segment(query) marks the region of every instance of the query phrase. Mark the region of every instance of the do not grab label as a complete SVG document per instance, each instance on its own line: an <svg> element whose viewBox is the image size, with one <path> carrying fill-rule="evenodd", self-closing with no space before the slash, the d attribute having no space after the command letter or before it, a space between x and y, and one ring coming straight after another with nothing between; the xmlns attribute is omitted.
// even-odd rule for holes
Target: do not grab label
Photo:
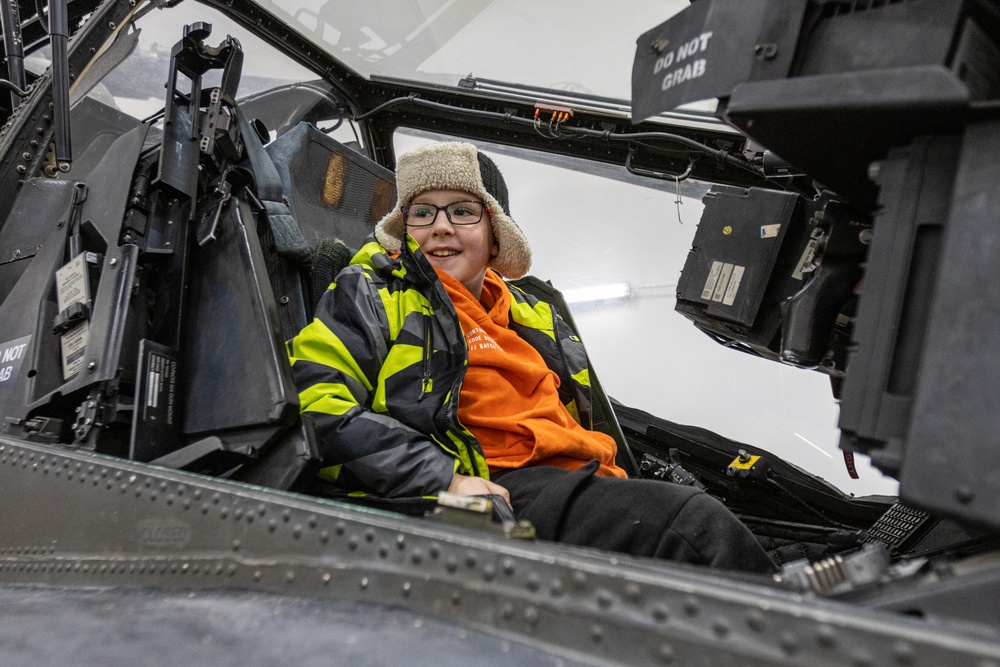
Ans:
<svg viewBox="0 0 1000 667"><path fill-rule="evenodd" d="M19 374L22 363L26 355L31 338L30 335L0 344L0 389L12 386Z"/></svg>

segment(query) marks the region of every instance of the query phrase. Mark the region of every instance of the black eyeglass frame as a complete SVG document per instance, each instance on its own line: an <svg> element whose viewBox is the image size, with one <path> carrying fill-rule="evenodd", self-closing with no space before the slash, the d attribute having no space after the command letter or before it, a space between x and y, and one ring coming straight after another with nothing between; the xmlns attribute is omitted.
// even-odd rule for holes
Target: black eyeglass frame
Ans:
<svg viewBox="0 0 1000 667"><path fill-rule="evenodd" d="M484 201L467 200L452 202L444 206L438 206L434 204L421 202L414 202L400 207L403 217L404 226L420 228L432 226L436 221L439 212L444 211L447 219L449 223L455 226L468 226L478 224L482 221L484 213L490 213L491 209L488 203ZM479 218L473 222L455 222L452 218L448 208L459 204L469 204L471 203L479 204L483 207ZM435 212L429 222L422 224L411 224L407 219L410 208L416 205L435 208Z"/></svg>

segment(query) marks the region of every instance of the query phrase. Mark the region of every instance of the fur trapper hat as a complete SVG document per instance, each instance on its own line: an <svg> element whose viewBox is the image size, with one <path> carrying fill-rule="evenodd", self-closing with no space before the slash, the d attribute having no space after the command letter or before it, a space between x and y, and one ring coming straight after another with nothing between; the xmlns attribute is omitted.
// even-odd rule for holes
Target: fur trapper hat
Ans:
<svg viewBox="0 0 1000 667"><path fill-rule="evenodd" d="M394 208L376 224L375 233L377 240L389 251L395 253L400 251L406 228L400 206L410 203L414 197L430 190L464 190L481 198L489 205L493 234L499 248L498 254L488 266L506 278L518 279L528 272L531 262L531 249L525 236L509 215L508 191L503 178L495 163L471 144L460 142L447 142L424 146L399 157L396 171L397 201Z"/></svg>

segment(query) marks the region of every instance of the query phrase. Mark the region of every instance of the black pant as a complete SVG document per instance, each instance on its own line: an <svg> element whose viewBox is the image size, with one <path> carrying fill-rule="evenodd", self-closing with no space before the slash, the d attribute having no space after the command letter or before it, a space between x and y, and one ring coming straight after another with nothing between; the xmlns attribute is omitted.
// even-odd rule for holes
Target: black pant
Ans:
<svg viewBox="0 0 1000 667"><path fill-rule="evenodd" d="M775 566L751 532L719 501L699 489L661 481L599 477L593 475L597 467L595 461L576 471L544 466L523 468L493 475L493 479L509 490L515 516L535 524L537 538L627 553L634 556L654 557L733 570L767 573L775 572Z"/></svg>

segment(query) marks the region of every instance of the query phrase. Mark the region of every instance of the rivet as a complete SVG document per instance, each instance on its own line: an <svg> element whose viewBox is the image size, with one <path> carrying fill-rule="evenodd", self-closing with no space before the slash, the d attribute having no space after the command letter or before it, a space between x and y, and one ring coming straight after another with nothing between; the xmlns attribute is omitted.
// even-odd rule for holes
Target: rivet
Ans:
<svg viewBox="0 0 1000 667"><path fill-rule="evenodd" d="M483 569L483 578L487 581L491 581L495 578L496 574L496 568L491 564L486 564Z"/></svg>
<svg viewBox="0 0 1000 667"><path fill-rule="evenodd" d="M721 639L726 637L730 631L730 627L728 621L723 618L718 618L712 623L712 628L717 637Z"/></svg>
<svg viewBox="0 0 1000 667"><path fill-rule="evenodd" d="M238 520L242 517L243 513L243 509L240 507L236 507L233 511L233 519Z"/></svg>
<svg viewBox="0 0 1000 667"><path fill-rule="evenodd" d="M974 498L974 494L971 489L965 486L960 486L962 487L957 488L955 492L956 499L963 504L967 504L971 502Z"/></svg>
<svg viewBox="0 0 1000 667"><path fill-rule="evenodd" d="M512 559L504 559L502 563L502 570L505 575L512 575L515 571L515 565Z"/></svg>
<svg viewBox="0 0 1000 667"><path fill-rule="evenodd" d="M824 625L819 627L817 634L817 640L818 644L826 648L830 648L834 646L836 637L835 631L832 627Z"/></svg>
<svg viewBox="0 0 1000 667"><path fill-rule="evenodd" d="M367 590L369 584L369 580L366 576L361 579L360 586L361 590Z"/></svg>
<svg viewBox="0 0 1000 667"><path fill-rule="evenodd" d="M365 533L364 538L365 536L365 541L370 543L374 541L375 535L374 531L372 529L368 529Z"/></svg>
<svg viewBox="0 0 1000 667"><path fill-rule="evenodd" d="M699 613L700 609L697 599L692 596L688 596L685 600L683 604L683 608L686 614L690 616L695 616Z"/></svg>
<svg viewBox="0 0 1000 667"><path fill-rule="evenodd" d="M446 560L445 565L446 570L450 573L454 573L457 569L458 565L456 560L453 556L449 556Z"/></svg>
<svg viewBox="0 0 1000 667"><path fill-rule="evenodd" d="M534 625L538 622L539 618L539 612L534 606L530 606L525 609L524 614L524 618L526 622L530 625Z"/></svg>
<svg viewBox="0 0 1000 667"><path fill-rule="evenodd" d="M537 574L533 573L527 578L526 584L527 588L532 591L537 591L540 587L540 580Z"/></svg>
<svg viewBox="0 0 1000 667"><path fill-rule="evenodd" d="M267 528L269 532L274 532L276 529L278 524L277 520L272 518L268 522L268 526Z"/></svg>
<svg viewBox="0 0 1000 667"><path fill-rule="evenodd" d="M327 544L329 540L330 535L328 530L325 529L320 532L320 542L323 544ZM248 514L248 520L250 517Z"/></svg>
<svg viewBox="0 0 1000 667"><path fill-rule="evenodd" d="M418 549L416 549L411 552L411 562L415 564L420 564L422 560L422 552Z"/></svg>
<svg viewBox="0 0 1000 667"><path fill-rule="evenodd" d="M583 571L578 571L573 573L573 577L572 578L574 587L580 590L584 589L588 583L587 575Z"/></svg>
<svg viewBox="0 0 1000 667"><path fill-rule="evenodd" d="M749 612L747 619L747 626L756 632L761 632L765 629L766 623L763 614L756 610Z"/></svg>
<svg viewBox="0 0 1000 667"><path fill-rule="evenodd" d="M285 523L290 521L291 514L290 510L286 509L285 509L282 514L282 519Z"/></svg>
<svg viewBox="0 0 1000 667"><path fill-rule="evenodd" d="M262 573L260 570L256 570L253 576L254 580L259 582L260 581L262 577Z"/></svg>
<svg viewBox="0 0 1000 667"><path fill-rule="evenodd" d="M914 651L912 645L904 641L897 641L893 647L893 657L897 664L904 665L909 665L913 663L914 657Z"/></svg>
<svg viewBox="0 0 1000 667"><path fill-rule="evenodd" d="M461 601L461 595L459 591L453 591L451 595L451 600L452 604L456 606L460 605Z"/></svg>
<svg viewBox="0 0 1000 667"><path fill-rule="evenodd" d="M386 545L383 544L378 547L377 553L380 558L386 558L388 554L388 549Z"/></svg>
<svg viewBox="0 0 1000 667"><path fill-rule="evenodd" d="M331 575L328 573L324 573L321 578L323 585L328 585L332 579Z"/></svg>
<svg viewBox="0 0 1000 667"><path fill-rule="evenodd" d="M293 528L292 532L293 538L297 539L301 538L303 531L302 525L296 524Z"/></svg>
<svg viewBox="0 0 1000 667"><path fill-rule="evenodd" d="M402 587L404 596L409 596L411 589L411 583L407 581L408 582L404 582Z"/></svg>
<svg viewBox="0 0 1000 667"><path fill-rule="evenodd" d="M238 539L234 539L232 543L232 547L233 551L237 551L240 549L241 545L241 541Z"/></svg>
<svg viewBox="0 0 1000 667"><path fill-rule="evenodd" d="M597 601L600 608L606 611L612 606L613 600L611 595L606 591L601 591L598 595Z"/></svg>
<svg viewBox="0 0 1000 667"><path fill-rule="evenodd" d="M626 598L634 602L639 600L641 597L641 589L638 584L634 583L630 583L626 586L625 593Z"/></svg>
<svg viewBox="0 0 1000 667"><path fill-rule="evenodd" d="M664 622L669 618L669 614L667 609L661 605L656 605L652 610L652 616L655 621L660 622Z"/></svg>
<svg viewBox="0 0 1000 667"><path fill-rule="evenodd" d="M590 634L593 641L600 642L603 638L603 632L602 628L598 625L593 625L590 630Z"/></svg>
<svg viewBox="0 0 1000 667"><path fill-rule="evenodd" d="M476 555L470 551L465 554L465 565L470 569L475 567L477 562Z"/></svg>
<svg viewBox="0 0 1000 667"><path fill-rule="evenodd" d="M870 656L866 653L859 653L853 658L852 665L855 667L873 667L874 663Z"/></svg>
<svg viewBox="0 0 1000 667"><path fill-rule="evenodd" d="M310 529L315 529L318 523L317 517L314 515L310 515L307 519L307 523Z"/></svg>
<svg viewBox="0 0 1000 667"><path fill-rule="evenodd" d="M335 531L338 536L343 536L346 530L346 526L343 521L339 521L335 526Z"/></svg>
<svg viewBox="0 0 1000 667"><path fill-rule="evenodd" d="M657 658L662 662L666 664L672 664L675 659L675 652L671 644L667 643L663 643L659 648L657 652Z"/></svg>
<svg viewBox="0 0 1000 667"><path fill-rule="evenodd" d="M348 544L350 550L357 550L359 541L357 536L352 535L349 539Z"/></svg>
<svg viewBox="0 0 1000 667"><path fill-rule="evenodd" d="M292 570L288 570L285 577L287 582L290 583L294 582L295 578L295 572Z"/></svg>
<svg viewBox="0 0 1000 667"><path fill-rule="evenodd" d="M551 594L554 596L560 596L564 591L563 581L557 578L552 581L550 588Z"/></svg>
<svg viewBox="0 0 1000 667"><path fill-rule="evenodd" d="M799 641L795 634L789 631L787 631L782 633L779 639L779 643L782 649L788 654L792 654L798 651L799 647Z"/></svg>

